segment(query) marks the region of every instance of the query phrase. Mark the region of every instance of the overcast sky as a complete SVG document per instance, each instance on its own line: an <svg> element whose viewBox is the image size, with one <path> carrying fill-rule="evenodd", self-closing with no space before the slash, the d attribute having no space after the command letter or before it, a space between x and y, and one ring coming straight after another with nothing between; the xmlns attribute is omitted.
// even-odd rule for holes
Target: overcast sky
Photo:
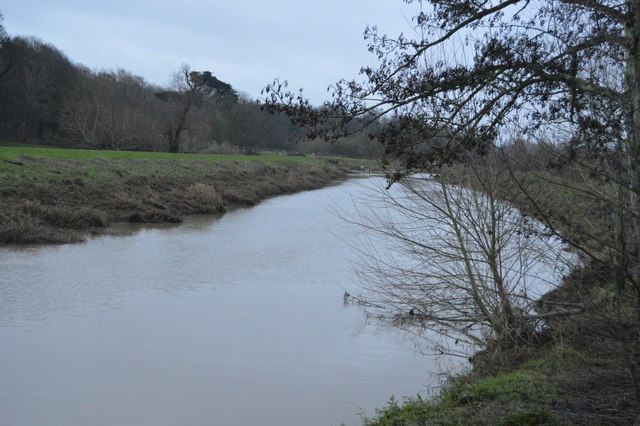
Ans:
<svg viewBox="0 0 640 426"><path fill-rule="evenodd" d="M380 30L393 35L408 31L413 9L399 0L247 0L242 1L206 0L5 0L0 6L7 32L11 35L31 35L53 44L67 54L70 59L94 69L124 68L156 84L166 84L182 63L188 63L195 70L208 70L237 89L257 99L262 88L276 77L288 80L291 88L303 87L313 103L320 104L327 96L326 87L342 78L354 78L361 66L373 64L373 58L368 54L363 36L366 24L377 25Z"/></svg>

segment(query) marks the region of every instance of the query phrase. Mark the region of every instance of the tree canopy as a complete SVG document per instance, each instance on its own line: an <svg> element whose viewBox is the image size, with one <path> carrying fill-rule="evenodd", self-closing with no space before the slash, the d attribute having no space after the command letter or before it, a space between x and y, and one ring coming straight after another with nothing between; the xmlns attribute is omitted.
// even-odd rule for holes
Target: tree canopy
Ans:
<svg viewBox="0 0 640 426"><path fill-rule="evenodd" d="M373 136L384 145L387 157L400 161L406 171L430 170L504 147L506 143L522 137L555 147L553 158L545 167L556 167L570 163L576 168L572 173L585 178L581 196L589 196L593 207L614 224L606 229L576 230L574 239L565 236L573 246L603 264L612 261L620 267L620 287L628 282L640 292L640 66L640 1L586 0L490 0L478 2L470 0L421 1L405 0L419 9L412 21L411 36L390 37L379 33L375 27L368 27L364 35L369 41L369 50L378 60L376 66L362 67L360 79L339 81L333 88L333 97L318 109L312 107L302 94L288 91L285 83L277 81L265 88L267 108L286 112L315 131L323 128L322 123L339 120L341 129L346 132L350 123L363 117L382 122ZM528 198L547 225L574 226L560 214L553 217L527 192ZM612 185L606 192L591 186ZM590 244L608 249L589 250ZM334 128L329 138L339 134Z"/></svg>
<svg viewBox="0 0 640 426"><path fill-rule="evenodd" d="M378 65L362 67L360 79L339 81L333 88L333 98L320 110L314 110L301 94L287 92L286 85L276 82L266 88L268 107L289 112L308 124L339 117L346 123L354 118L372 114L376 117L393 117L376 135L392 154L409 153L409 166L424 166L446 162L459 157L467 150L482 151L505 136L504 129L555 138L560 137L575 146L587 144L594 149L609 149L616 145L637 146L638 82L639 6L637 1L560 0L530 1L525 0L487 1L456 0L434 1L404 0L420 8L412 21L411 36L401 35L394 37L378 33L376 26L367 28L364 36L369 42L369 51L377 57ZM430 149L425 149L424 141L430 141Z"/></svg>

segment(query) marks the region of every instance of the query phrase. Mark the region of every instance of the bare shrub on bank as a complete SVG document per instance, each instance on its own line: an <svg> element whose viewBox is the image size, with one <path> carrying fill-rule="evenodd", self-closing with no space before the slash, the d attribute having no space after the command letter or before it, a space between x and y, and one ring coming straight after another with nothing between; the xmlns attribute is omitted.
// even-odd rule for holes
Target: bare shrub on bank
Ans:
<svg viewBox="0 0 640 426"><path fill-rule="evenodd" d="M185 191L185 200L196 208L198 212L205 213L215 213L224 211L224 203L218 191L211 185L200 183L194 183L187 187Z"/></svg>
<svg viewBox="0 0 640 426"><path fill-rule="evenodd" d="M523 215L518 209L502 200L500 196L502 176L486 174L482 178L483 192L437 180L415 177L404 178L388 190L380 186L367 200L372 207L346 219L365 228L367 232L357 248L360 254L360 264L357 269L361 279L363 294L356 297L367 304L393 313L396 323L410 325L413 331L418 330L430 348L442 353L465 353L497 344L501 347L511 347L530 342L540 329L541 322L548 317L568 313L560 309L538 314L534 309L536 301L545 293L559 284L561 276L569 271L573 257L562 250L560 240L548 234L544 226ZM441 339L436 336L444 336L451 339ZM451 348L451 342L460 346Z"/></svg>

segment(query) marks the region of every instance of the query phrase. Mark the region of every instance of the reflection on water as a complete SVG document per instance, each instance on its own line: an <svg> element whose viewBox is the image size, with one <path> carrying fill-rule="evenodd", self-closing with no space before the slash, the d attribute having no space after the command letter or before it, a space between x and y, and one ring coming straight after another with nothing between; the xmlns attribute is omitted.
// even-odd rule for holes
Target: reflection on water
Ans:
<svg viewBox="0 0 640 426"><path fill-rule="evenodd" d="M114 235L92 239L82 245L0 248L0 409L3 425L137 424L318 425L359 424L361 412L370 416L391 397L426 392L435 381L436 359L418 355L394 328L364 325L361 310L343 305L343 289L352 287L351 252L343 240L359 232L331 212L331 203L350 209L351 193L367 183L354 179L340 186L273 199L253 208L237 210L220 217L202 216L190 217L182 225L118 229L129 236Z"/></svg>

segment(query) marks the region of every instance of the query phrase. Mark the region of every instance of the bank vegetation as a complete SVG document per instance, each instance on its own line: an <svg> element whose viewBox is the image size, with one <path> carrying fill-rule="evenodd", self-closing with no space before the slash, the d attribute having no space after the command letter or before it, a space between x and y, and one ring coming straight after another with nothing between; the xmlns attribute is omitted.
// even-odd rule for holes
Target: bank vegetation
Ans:
<svg viewBox="0 0 640 426"><path fill-rule="evenodd" d="M17 147L0 146L0 243L22 244L31 243L64 243L81 241L88 235L110 232L110 226L118 222L139 223L179 223L184 215L221 213L233 208L254 205L267 198L325 186L345 176L350 169L362 165L356 160L326 159L275 154L251 155L200 155L129 152L123 151L67 150L51 148Z"/></svg>

